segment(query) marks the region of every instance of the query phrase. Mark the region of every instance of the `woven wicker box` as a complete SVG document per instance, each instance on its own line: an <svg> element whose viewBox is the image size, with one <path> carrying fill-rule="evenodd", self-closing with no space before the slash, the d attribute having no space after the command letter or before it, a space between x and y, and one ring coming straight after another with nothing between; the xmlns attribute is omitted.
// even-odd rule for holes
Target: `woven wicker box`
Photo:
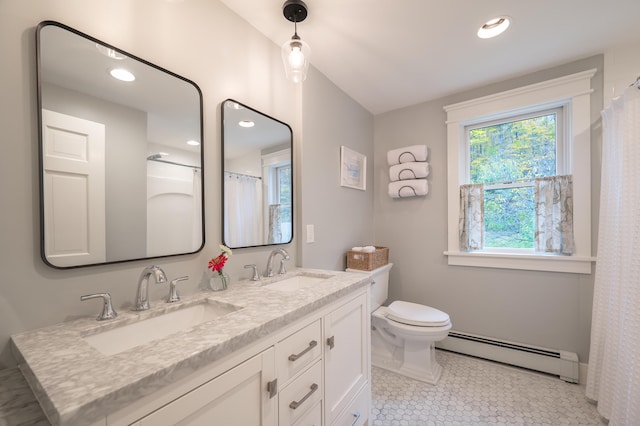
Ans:
<svg viewBox="0 0 640 426"><path fill-rule="evenodd" d="M377 246L375 252L369 253L351 250L347 251L347 268L369 271L376 269L387 264L388 264L389 254L389 248Z"/></svg>

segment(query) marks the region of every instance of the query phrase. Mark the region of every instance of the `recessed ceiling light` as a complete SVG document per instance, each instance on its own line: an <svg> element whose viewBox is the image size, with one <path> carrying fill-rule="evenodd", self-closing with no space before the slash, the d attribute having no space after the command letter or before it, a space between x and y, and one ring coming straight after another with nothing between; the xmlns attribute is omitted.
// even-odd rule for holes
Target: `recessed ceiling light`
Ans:
<svg viewBox="0 0 640 426"><path fill-rule="evenodd" d="M122 68L115 68L117 69L112 69L110 72L111 76L121 81L127 82L131 82L135 80L135 76L130 72Z"/></svg>
<svg viewBox="0 0 640 426"><path fill-rule="evenodd" d="M510 23L510 18L506 16L501 16L492 19L488 21L480 27L477 33L478 37L485 39L494 37L502 33L509 27Z"/></svg>
<svg viewBox="0 0 640 426"><path fill-rule="evenodd" d="M248 120L243 120L238 123L240 127L248 128L252 127L256 124L252 121Z"/></svg>
<svg viewBox="0 0 640 426"><path fill-rule="evenodd" d="M200 144L201 143L195 140L190 140L186 142L188 145L195 146L199 146Z"/></svg>

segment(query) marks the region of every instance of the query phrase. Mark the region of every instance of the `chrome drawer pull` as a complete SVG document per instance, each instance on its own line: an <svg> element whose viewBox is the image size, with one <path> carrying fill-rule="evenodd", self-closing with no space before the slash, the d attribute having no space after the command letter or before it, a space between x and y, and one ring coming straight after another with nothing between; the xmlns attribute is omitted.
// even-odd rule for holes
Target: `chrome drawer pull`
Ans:
<svg viewBox="0 0 640 426"><path fill-rule="evenodd" d="M294 361L295 361L311 350L316 346L317 346L317 341L313 340L311 341L310 341L307 348L306 348L301 352L297 354L293 354L289 355L288 360L293 362Z"/></svg>
<svg viewBox="0 0 640 426"><path fill-rule="evenodd" d="M292 401L289 405L290 408L295 410L296 409L303 403L318 389L318 385L314 383L310 386L310 391L299 401Z"/></svg>
<svg viewBox="0 0 640 426"><path fill-rule="evenodd" d="M360 412L356 411L353 413L354 419L352 423L352 426L356 425L361 415Z"/></svg>

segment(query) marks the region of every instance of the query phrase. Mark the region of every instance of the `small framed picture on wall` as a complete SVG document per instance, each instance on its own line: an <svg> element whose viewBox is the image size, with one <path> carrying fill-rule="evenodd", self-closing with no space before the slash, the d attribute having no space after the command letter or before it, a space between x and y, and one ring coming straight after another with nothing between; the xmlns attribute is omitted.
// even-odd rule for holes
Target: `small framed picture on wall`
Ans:
<svg viewBox="0 0 640 426"><path fill-rule="evenodd" d="M341 146L341 173L340 178L341 186L357 189L359 190L366 191L366 156L350 149L344 146Z"/></svg>

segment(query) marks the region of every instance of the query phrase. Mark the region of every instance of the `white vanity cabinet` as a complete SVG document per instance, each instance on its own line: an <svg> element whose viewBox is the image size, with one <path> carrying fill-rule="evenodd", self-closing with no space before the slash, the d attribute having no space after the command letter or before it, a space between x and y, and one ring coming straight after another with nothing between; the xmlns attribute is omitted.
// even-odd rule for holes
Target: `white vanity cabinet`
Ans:
<svg viewBox="0 0 640 426"><path fill-rule="evenodd" d="M368 423L370 400L370 370L368 292L366 288L361 288L310 314L283 329L228 357L201 370L167 388L107 417L107 425L125 425L148 426L176 425L307 426L363 425Z"/></svg>
<svg viewBox="0 0 640 426"><path fill-rule="evenodd" d="M325 413L327 425L361 425L366 423L369 417L370 397L370 359L369 328L370 317L368 310L367 297L363 295L349 301L326 315L324 319L324 325L326 344L324 357L325 373Z"/></svg>
<svg viewBox="0 0 640 426"><path fill-rule="evenodd" d="M211 380L140 420L135 425L143 426L186 425L198 426L225 425L246 425L275 426L277 422L277 406L274 399L269 397L269 393L265 391L269 380L275 376L274 359L274 348L270 348L247 360L221 375Z"/></svg>

